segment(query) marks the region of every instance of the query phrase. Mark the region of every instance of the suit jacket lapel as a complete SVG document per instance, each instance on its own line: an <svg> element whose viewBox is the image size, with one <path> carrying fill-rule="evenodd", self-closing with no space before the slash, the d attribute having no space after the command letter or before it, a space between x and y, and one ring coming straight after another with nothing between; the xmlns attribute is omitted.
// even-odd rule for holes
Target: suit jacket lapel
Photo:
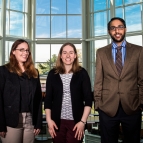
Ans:
<svg viewBox="0 0 143 143"><path fill-rule="evenodd" d="M127 42L126 47L126 52L124 65L121 73L120 77L122 77L129 64L130 60L132 56L133 51L133 47L131 46L132 45Z"/></svg>
<svg viewBox="0 0 143 143"><path fill-rule="evenodd" d="M112 45L111 44L109 45L108 46L106 50L106 54L110 64L112 68L116 74L118 76L119 76L118 73L118 72L116 68L115 64L113 60L112 53Z"/></svg>
<svg viewBox="0 0 143 143"><path fill-rule="evenodd" d="M120 77L122 77L129 64L133 51L133 48L130 43L127 42L126 47L126 49L125 61ZM106 50L106 54L110 64L112 68L116 74L118 76L119 76L118 73L117 69L116 68L115 64L113 60L112 53L112 45L111 44L109 45L108 46Z"/></svg>

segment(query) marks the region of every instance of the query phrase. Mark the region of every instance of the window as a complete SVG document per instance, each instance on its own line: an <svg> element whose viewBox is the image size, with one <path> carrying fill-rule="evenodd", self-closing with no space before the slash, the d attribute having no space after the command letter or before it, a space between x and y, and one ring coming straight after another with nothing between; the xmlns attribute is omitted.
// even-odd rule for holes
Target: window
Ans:
<svg viewBox="0 0 143 143"><path fill-rule="evenodd" d="M6 64L9 60L9 57L12 45L14 42L12 41L6 41L5 44L5 48L6 46L5 51L5 62Z"/></svg>
<svg viewBox="0 0 143 143"><path fill-rule="evenodd" d="M7 0L6 5L6 35L11 36L13 35L14 36L27 37L27 30L28 22L27 24L28 20L27 22L28 16L28 5L27 0Z"/></svg>
<svg viewBox="0 0 143 143"><path fill-rule="evenodd" d="M136 36L130 36L126 37L126 40L131 43L142 46L142 35L138 35Z"/></svg>
<svg viewBox="0 0 143 143"><path fill-rule="evenodd" d="M82 31L81 33L82 27L81 22L81 0L47 0L39 1L41 0L36 0L36 38L49 38L53 39L58 38L81 38L82 36Z"/></svg>

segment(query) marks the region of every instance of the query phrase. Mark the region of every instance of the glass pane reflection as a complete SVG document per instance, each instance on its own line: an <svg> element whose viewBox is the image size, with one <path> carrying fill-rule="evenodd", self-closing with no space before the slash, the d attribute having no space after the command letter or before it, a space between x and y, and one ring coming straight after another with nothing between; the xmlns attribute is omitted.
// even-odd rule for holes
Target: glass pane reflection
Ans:
<svg viewBox="0 0 143 143"><path fill-rule="evenodd" d="M127 28L128 33L130 31L134 31L141 30L141 5L135 5L126 7L125 8L126 22Z"/></svg>
<svg viewBox="0 0 143 143"><path fill-rule="evenodd" d="M51 38L66 38L66 16L53 16L51 20Z"/></svg>
<svg viewBox="0 0 143 143"><path fill-rule="evenodd" d="M82 34L82 29L81 16L68 16L68 20L67 25L68 28L67 35L68 33L67 37L70 38L81 38Z"/></svg>
<svg viewBox="0 0 143 143"><path fill-rule="evenodd" d="M140 0L124 0L125 5L126 4L130 4L133 3L140 2Z"/></svg>
<svg viewBox="0 0 143 143"><path fill-rule="evenodd" d="M9 15L9 14L7 11L6 24L6 30L7 28L6 34L8 35L23 36L24 36L24 14L16 12L12 12L11 10L10 14L10 18Z"/></svg>
<svg viewBox="0 0 143 143"><path fill-rule="evenodd" d="M115 0L115 6L121 6L123 4L122 1L123 0Z"/></svg>
<svg viewBox="0 0 143 143"><path fill-rule="evenodd" d="M38 62L45 62L49 60L50 60L50 45L48 44L36 44L35 51L35 61Z"/></svg>
<svg viewBox="0 0 143 143"><path fill-rule="evenodd" d="M10 0L10 9L21 11L24 11L24 1L22 0Z"/></svg>
<svg viewBox="0 0 143 143"><path fill-rule="evenodd" d="M106 35L107 33L107 19L106 10L105 12L95 13L94 16L94 26L95 30L94 33L95 31L95 36Z"/></svg>
<svg viewBox="0 0 143 143"><path fill-rule="evenodd" d="M116 11L116 17L124 18L123 17L123 9L121 8L117 8Z"/></svg>
<svg viewBox="0 0 143 143"><path fill-rule="evenodd" d="M132 36L126 37L127 42L128 42L138 45L142 46L142 35L138 35L136 36Z"/></svg>
<svg viewBox="0 0 143 143"><path fill-rule="evenodd" d="M50 16L36 16L36 38L50 38Z"/></svg>
<svg viewBox="0 0 143 143"><path fill-rule="evenodd" d="M106 9L106 4L107 4L106 0L94 0L94 11L102 10Z"/></svg>
<svg viewBox="0 0 143 143"><path fill-rule="evenodd" d="M5 62L8 62L9 61L9 57L12 45L14 42L12 41L6 41L5 44L5 48L6 46L5 51Z"/></svg>
<svg viewBox="0 0 143 143"><path fill-rule="evenodd" d="M66 0L52 0L51 3L51 14L65 14L66 12Z"/></svg>
<svg viewBox="0 0 143 143"><path fill-rule="evenodd" d="M68 12L66 13L71 14L81 14L81 0L68 0L67 3L67 10Z"/></svg>
<svg viewBox="0 0 143 143"><path fill-rule="evenodd" d="M50 14L50 0L41 0L43 1L39 0L36 0L36 14Z"/></svg>

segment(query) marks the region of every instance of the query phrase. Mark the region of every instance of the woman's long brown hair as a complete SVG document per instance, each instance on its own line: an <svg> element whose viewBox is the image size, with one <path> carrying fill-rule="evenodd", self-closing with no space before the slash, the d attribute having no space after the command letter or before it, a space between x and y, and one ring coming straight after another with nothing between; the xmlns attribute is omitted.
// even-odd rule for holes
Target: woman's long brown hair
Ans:
<svg viewBox="0 0 143 143"><path fill-rule="evenodd" d="M76 55L76 57L73 63L71 70L68 72L72 72L75 73L79 71L80 69L81 71L81 66L79 64L77 52L76 47L75 48L74 44L68 42L64 44L63 44L60 49L56 63L55 70L56 68L56 73L64 74L66 72L65 67L61 58L62 52L63 52L63 48L68 45L72 47Z"/></svg>
<svg viewBox="0 0 143 143"><path fill-rule="evenodd" d="M13 55L13 51L15 51L19 44L20 45L22 43L27 43L29 52L29 54L26 62L24 62L24 67L25 71L29 78L32 77L37 78L38 76L38 71L35 69L34 64L32 60L32 58L29 44L28 43L28 42L22 39L20 39L16 40L13 44L10 52L9 62L10 63L6 64L6 66L10 72L12 72L18 74L20 76L22 75L22 71L16 58L14 54Z"/></svg>

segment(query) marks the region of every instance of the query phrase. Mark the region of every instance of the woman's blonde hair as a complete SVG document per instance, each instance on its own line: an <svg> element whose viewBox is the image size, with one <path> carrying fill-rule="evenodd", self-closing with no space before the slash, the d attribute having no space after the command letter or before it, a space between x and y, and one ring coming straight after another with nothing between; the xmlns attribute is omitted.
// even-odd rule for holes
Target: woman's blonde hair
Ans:
<svg viewBox="0 0 143 143"><path fill-rule="evenodd" d="M24 67L25 71L29 78L32 77L37 78L38 76L38 71L35 69L34 64L32 60L32 58L29 44L28 43L28 42L22 39L17 39L19 40L16 40L13 44L10 52L9 63L8 63L5 65L11 73L12 72L13 72L19 75L20 76L22 75L22 71L14 54L13 55L13 51L15 51L19 44L20 45L22 43L27 43L29 52L29 54L26 62L24 62Z"/></svg>
<svg viewBox="0 0 143 143"><path fill-rule="evenodd" d="M76 53L76 58L75 58L73 63L72 66L71 70L68 72L72 72L75 73L79 71L80 69L81 71L81 66L79 64L77 52L76 47L75 48L74 44L68 42L66 43L65 43L61 46L58 56L56 63L55 70L56 68L56 73L64 74L66 72L65 67L61 58L62 52L63 52L63 48L68 45L72 47L74 51L75 55Z"/></svg>

